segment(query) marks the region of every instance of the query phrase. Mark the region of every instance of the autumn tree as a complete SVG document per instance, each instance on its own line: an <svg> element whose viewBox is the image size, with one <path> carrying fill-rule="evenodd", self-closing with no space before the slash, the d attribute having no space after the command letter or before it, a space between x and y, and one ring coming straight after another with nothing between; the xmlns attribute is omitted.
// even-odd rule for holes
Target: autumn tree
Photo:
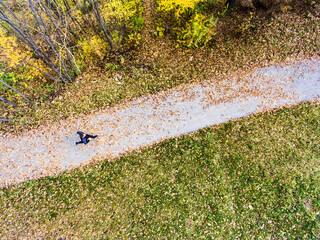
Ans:
<svg viewBox="0 0 320 240"><path fill-rule="evenodd" d="M3 53L7 56L7 60L9 67L16 65L23 65L32 66L35 72L34 75L41 74L55 82L70 82L80 73L79 64L75 56L78 42L84 36L91 34L97 35L102 33L105 40L113 50L113 43L100 13L99 4L96 0L84 0L79 2L68 0L31 0L21 1L17 0L15 1L0 1L0 23L2 28L0 32L0 46ZM9 104L15 105L13 102L1 96L0 100ZM13 89L17 94L17 90L1 81L2 84Z"/></svg>
<svg viewBox="0 0 320 240"><path fill-rule="evenodd" d="M61 80L70 83L79 70L75 61L73 51L74 44L79 32L85 32L85 29L77 22L76 18L71 15L72 11L67 0L63 0L60 4L57 0L27 0L29 1L17 3L14 7L7 2L0 2L0 18L2 27L10 34L14 36L18 39L20 44L22 44L38 58L42 60L49 69ZM84 6L86 7L85 11L89 14L93 15L98 25L102 30L109 44L113 48L112 42L107 32L103 21L100 16L100 12L96 0L84 0Z"/></svg>

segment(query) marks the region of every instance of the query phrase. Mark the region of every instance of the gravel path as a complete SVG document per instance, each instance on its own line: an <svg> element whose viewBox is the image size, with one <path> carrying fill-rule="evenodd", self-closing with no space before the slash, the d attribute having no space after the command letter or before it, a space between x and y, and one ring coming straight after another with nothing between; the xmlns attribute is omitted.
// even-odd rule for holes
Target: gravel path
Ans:
<svg viewBox="0 0 320 240"><path fill-rule="evenodd" d="M70 119L54 124L48 128L42 127L23 134L19 136L15 136L8 134L0 138L0 186L2 186L40 177L55 174L65 170L105 158L118 156L130 150L168 138L197 130L201 128L230 120L268 109L320 97L320 59L303 61L289 65L261 68L251 72L233 74L222 80L217 77L200 85L182 86L176 89L151 96L138 99L136 101L112 108L87 116L83 116L76 120ZM87 145L80 145L74 146L74 142L78 141L77 130L100 135L97 139L93 140Z"/></svg>

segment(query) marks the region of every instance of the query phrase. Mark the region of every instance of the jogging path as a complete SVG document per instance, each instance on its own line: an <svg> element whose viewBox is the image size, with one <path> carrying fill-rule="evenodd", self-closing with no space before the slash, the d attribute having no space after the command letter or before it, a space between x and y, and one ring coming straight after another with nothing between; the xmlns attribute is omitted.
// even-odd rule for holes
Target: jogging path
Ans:
<svg viewBox="0 0 320 240"><path fill-rule="evenodd" d="M182 86L172 90L143 98L87 116L76 119L68 119L47 127L41 127L18 136L6 134L0 138L0 187L6 185L53 174L98 160L118 156L126 152L158 141L194 131L204 127L225 122L230 120L268 109L309 100L320 97L320 59L308 60L282 66L273 66L257 69L249 73L239 75L234 74L223 80L214 77L206 82L198 85ZM100 136L86 145L82 144L75 146L74 142L79 141L77 133L78 129L90 134L96 134Z"/></svg>

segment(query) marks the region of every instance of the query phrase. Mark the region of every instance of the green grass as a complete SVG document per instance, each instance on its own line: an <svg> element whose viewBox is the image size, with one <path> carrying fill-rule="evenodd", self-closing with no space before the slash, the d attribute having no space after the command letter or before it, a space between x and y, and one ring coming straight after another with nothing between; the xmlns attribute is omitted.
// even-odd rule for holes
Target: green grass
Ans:
<svg viewBox="0 0 320 240"><path fill-rule="evenodd" d="M118 159L108 159L100 163L64 173L56 178L48 177L0 190L0 238L39 238L56 239L60 237L68 239L202 239L287 239L318 239L320 232L320 174L319 169L320 159L320 104L315 102L302 104L289 108L285 108L272 112L264 113L204 129L192 134L170 139L141 150L130 153Z"/></svg>

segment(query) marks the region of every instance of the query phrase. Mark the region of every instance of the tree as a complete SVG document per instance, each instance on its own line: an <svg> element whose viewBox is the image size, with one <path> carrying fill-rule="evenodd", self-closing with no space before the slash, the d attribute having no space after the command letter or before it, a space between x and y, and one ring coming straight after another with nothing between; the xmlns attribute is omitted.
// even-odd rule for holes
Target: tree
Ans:
<svg viewBox="0 0 320 240"><path fill-rule="evenodd" d="M12 56L16 65L21 64L26 64L33 67L43 74L46 78L50 79L54 82L61 82L70 83L80 72L80 70L75 55L77 48L77 43L80 38L89 34L100 34L101 31L106 41L112 50L114 47L104 22L100 14L99 3L95 0L84 0L80 1L66 0L17 0L15 1L0 1L0 25L7 33L8 37L0 40L7 41L11 39L11 42L6 44L11 46L7 49L2 49L8 56ZM0 79L0 84L4 85L20 96L29 103L32 102L16 89ZM15 107L15 103L2 96L0 100ZM90 22L89 28L83 28L84 22ZM39 59L44 64L39 64ZM16 40L12 40L13 36Z"/></svg>
<svg viewBox="0 0 320 240"><path fill-rule="evenodd" d="M35 56L43 61L47 67L51 70L52 74L44 73L50 78L56 81L71 82L80 71L75 60L74 53L77 38L79 38L79 34L86 31L72 14L77 12L72 10L68 0L56 1L58 0L29 0L18 2L14 7L7 1L0 1L0 24L8 33L16 37L22 45L32 52ZM80 17L84 18L87 17L95 19L95 24L91 24L95 31L102 29L104 35L112 50L113 45L100 14L98 3L96 0L83 0L81 5L85 13ZM80 5L75 5L73 1L70 1L75 9Z"/></svg>

